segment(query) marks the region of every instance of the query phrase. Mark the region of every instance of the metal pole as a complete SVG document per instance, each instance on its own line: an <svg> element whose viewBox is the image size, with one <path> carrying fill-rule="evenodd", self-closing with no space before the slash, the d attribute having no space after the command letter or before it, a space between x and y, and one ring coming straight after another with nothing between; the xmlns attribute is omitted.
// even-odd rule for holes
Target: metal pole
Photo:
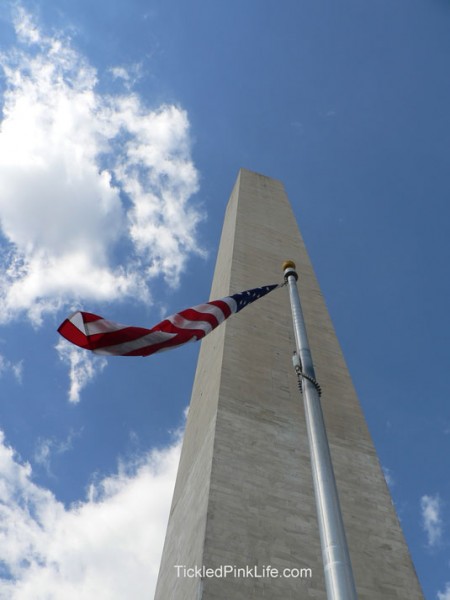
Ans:
<svg viewBox="0 0 450 600"><path fill-rule="evenodd" d="M342 517L320 400L319 388L315 380L315 374L297 286L297 276L295 263L288 261L283 264L284 276L289 288L290 298L297 352L300 359L296 369L302 380L302 385L313 478L327 594L328 600L357 600L357 596Z"/></svg>

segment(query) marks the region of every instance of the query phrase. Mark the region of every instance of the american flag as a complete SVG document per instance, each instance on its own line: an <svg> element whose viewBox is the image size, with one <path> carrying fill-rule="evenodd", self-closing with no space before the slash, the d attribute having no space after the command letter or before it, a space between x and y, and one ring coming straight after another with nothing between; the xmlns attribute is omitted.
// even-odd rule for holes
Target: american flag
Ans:
<svg viewBox="0 0 450 600"><path fill-rule="evenodd" d="M276 284L248 290L217 300L212 301L189 308L168 317L150 329L125 325L108 320L88 312L75 312L60 325L58 332L69 341L78 346L102 355L145 356L173 348L189 342L199 340L214 329L232 314L240 311L246 306L280 286Z"/></svg>

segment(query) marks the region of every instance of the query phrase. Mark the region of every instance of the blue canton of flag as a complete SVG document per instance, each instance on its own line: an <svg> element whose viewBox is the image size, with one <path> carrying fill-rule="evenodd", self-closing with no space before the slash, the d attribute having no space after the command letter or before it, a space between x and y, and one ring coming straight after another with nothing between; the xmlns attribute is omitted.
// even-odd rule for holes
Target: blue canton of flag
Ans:
<svg viewBox="0 0 450 600"><path fill-rule="evenodd" d="M243 292L232 295L231 297L235 300L237 308L234 312L238 312L249 304L260 298L265 295L279 286L277 283L272 285L264 286L263 287L251 289Z"/></svg>

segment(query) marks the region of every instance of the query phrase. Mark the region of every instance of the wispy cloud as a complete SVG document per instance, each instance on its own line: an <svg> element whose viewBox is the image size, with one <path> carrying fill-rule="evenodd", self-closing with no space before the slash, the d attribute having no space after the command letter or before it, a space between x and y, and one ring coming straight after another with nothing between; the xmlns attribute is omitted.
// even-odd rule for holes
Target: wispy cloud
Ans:
<svg viewBox="0 0 450 600"><path fill-rule="evenodd" d="M0 323L25 313L36 326L40 324L44 314L79 299L112 301L129 296L149 302L148 282L152 277L162 276L175 286L190 254L199 253L195 229L204 215L190 200L198 188L198 175L191 158L188 117L184 109L174 105L163 105L151 111L137 94L129 93L109 95L98 92L96 71L62 34L47 36L23 9L18 9L15 16L16 46L0 56L0 65L4 71L3 118L0 134L0 231L4 238L0 261ZM123 78L132 77L123 68L115 73ZM120 260L119 248L126 248L126 259Z"/></svg>
<svg viewBox="0 0 450 600"><path fill-rule="evenodd" d="M18 383L22 383L23 369L23 361L19 361L15 363L8 360L5 356L0 354L0 378L6 373L11 373L14 377Z"/></svg>
<svg viewBox="0 0 450 600"><path fill-rule="evenodd" d="M382 467L383 472L385 480L389 488L391 488L395 485L395 481L391 470L387 467Z"/></svg>
<svg viewBox="0 0 450 600"><path fill-rule="evenodd" d="M95 598L146 600L153 597L180 449L179 438L167 449L153 451L139 460L121 464L116 474L92 485L86 500L66 509L50 491L33 483L31 465L20 463L12 449L5 444L3 435L0 431L0 476L3 482L0 488L0 562L8 577L0 578L0 597L16 600Z"/></svg>
<svg viewBox="0 0 450 600"><path fill-rule="evenodd" d="M52 458L56 455L61 455L71 450L73 441L81 432L77 432L71 431L65 440L58 440L54 438L39 438L36 447L34 455L34 463L43 467L49 476L52 475L51 464Z"/></svg>
<svg viewBox="0 0 450 600"><path fill-rule="evenodd" d="M60 360L69 367L69 375L70 383L68 393L69 402L76 403L80 402L80 394L83 388L97 375L102 372L107 365L107 361L105 358L96 356L82 349L76 347L63 339L60 339L58 343L55 347L58 353Z"/></svg>
<svg viewBox="0 0 450 600"><path fill-rule="evenodd" d="M450 582L447 582L444 592L438 592L437 595L438 600L450 600Z"/></svg>
<svg viewBox="0 0 450 600"><path fill-rule="evenodd" d="M441 515L442 507L442 502L438 494L433 496L425 495L421 497L422 526L427 536L427 543L429 547L436 547L441 541L443 529L443 524Z"/></svg>
<svg viewBox="0 0 450 600"><path fill-rule="evenodd" d="M135 63L128 66L118 66L110 68L110 72L114 79L122 81L125 86L127 90L131 90L135 85L143 76L143 67L142 63Z"/></svg>

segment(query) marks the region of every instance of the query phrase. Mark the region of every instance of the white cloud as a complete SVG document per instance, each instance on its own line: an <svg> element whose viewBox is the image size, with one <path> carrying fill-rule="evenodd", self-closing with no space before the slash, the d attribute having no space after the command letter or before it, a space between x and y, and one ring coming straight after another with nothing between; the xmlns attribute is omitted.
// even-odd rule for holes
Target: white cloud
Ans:
<svg viewBox="0 0 450 600"><path fill-rule="evenodd" d="M389 488L391 488L395 485L395 481L391 470L387 467L382 467L383 472L385 480Z"/></svg>
<svg viewBox="0 0 450 600"><path fill-rule="evenodd" d="M136 94L104 95L97 90L97 72L61 35L45 36L25 10L17 10L15 22L18 46L0 56L6 87L3 97L3 119L0 132L0 230L7 243L0 257L0 323L24 313L38 326L45 314L75 300L115 300L130 296L149 302L148 280L161 275L175 286L190 254L197 253L196 228L203 215L189 200L198 188L198 176L190 155L189 122L185 111L178 106L164 105L151 111ZM126 245L126 259L120 260L120 249ZM115 72L124 76L125 70Z"/></svg>
<svg viewBox="0 0 450 600"><path fill-rule="evenodd" d="M445 591L443 592L438 592L437 595L438 600L450 600L450 583L449 581L446 585Z"/></svg>
<svg viewBox="0 0 450 600"><path fill-rule="evenodd" d="M85 501L66 509L51 492L33 483L31 466L19 462L12 449L5 445L3 435L0 431L0 565L11 577L0 579L0 598L11 600L74 600L82 599L121 600L128 598L135 600L147 600L153 596L180 450L180 441L161 451L152 451L142 459L131 464L122 464L116 474L90 487L89 496Z"/></svg>
<svg viewBox="0 0 450 600"><path fill-rule="evenodd" d="M0 379L4 373L11 372L17 381L18 383L22 383L23 369L23 361L18 361L17 363L13 363L4 356L0 354Z"/></svg>
<svg viewBox="0 0 450 600"><path fill-rule="evenodd" d="M442 502L438 494L434 496L424 495L421 499L422 523L423 528L427 535L427 542L429 547L435 547L440 543L443 530L443 525L441 516Z"/></svg>
<svg viewBox="0 0 450 600"><path fill-rule="evenodd" d="M51 461L54 455L61 455L72 449L73 438L80 436L81 430L78 432L71 431L65 440L58 440L54 438L39 438L36 447L34 455L34 462L38 465L42 466L46 470L47 475L52 476L51 465Z"/></svg>
<svg viewBox="0 0 450 600"><path fill-rule="evenodd" d="M50 474L50 458L53 442L51 439L39 439L35 452L34 457L34 461L38 464L44 466L48 474Z"/></svg>
<svg viewBox="0 0 450 600"><path fill-rule="evenodd" d="M17 6L16 11L16 31L18 38L26 42L33 43L37 43L41 40L41 36L39 31L32 19L30 14L21 6Z"/></svg>
<svg viewBox="0 0 450 600"><path fill-rule="evenodd" d="M114 79L122 81L125 86L127 90L131 90L136 83L142 78L143 74L143 67L142 63L136 63L126 67L122 66L118 66L110 68L110 71Z"/></svg>
<svg viewBox="0 0 450 600"><path fill-rule="evenodd" d="M69 374L70 384L68 394L69 401L77 404L80 400L80 394L83 388L98 374L107 366L107 361L105 358L96 356L86 350L80 349L61 338L55 347L58 353L60 360L69 367Z"/></svg>

